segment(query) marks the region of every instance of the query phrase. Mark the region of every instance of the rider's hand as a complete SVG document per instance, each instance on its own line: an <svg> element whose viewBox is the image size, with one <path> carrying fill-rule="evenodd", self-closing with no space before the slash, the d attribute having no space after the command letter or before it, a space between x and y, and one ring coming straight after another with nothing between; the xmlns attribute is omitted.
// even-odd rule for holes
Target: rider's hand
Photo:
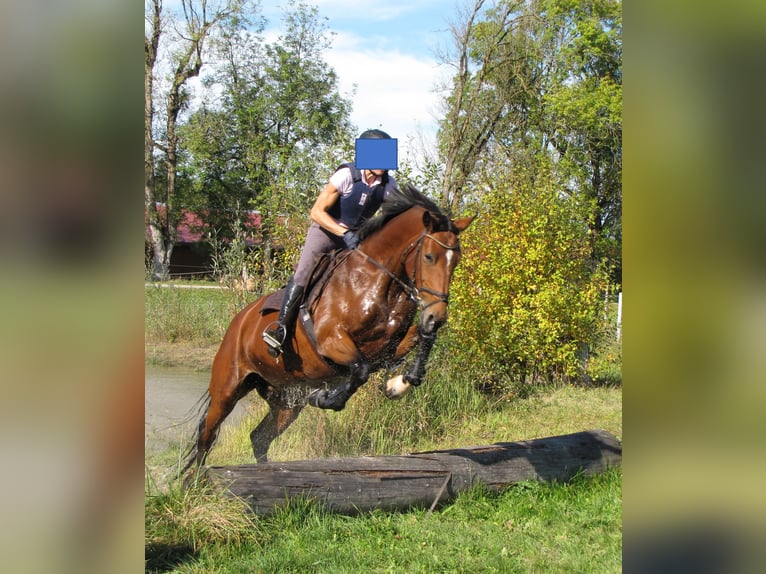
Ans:
<svg viewBox="0 0 766 574"><path fill-rule="evenodd" d="M357 233L353 231L349 230L343 235L343 239L348 249L354 249L358 246L359 242L359 238Z"/></svg>

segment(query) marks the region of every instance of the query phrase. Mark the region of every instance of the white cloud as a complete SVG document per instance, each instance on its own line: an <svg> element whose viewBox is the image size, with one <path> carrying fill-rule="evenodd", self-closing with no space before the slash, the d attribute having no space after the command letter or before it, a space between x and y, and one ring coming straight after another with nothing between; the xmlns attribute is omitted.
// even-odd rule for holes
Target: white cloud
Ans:
<svg viewBox="0 0 766 574"><path fill-rule="evenodd" d="M376 25L382 22L393 20L412 13L432 8L443 4L444 0L366 0L362 2L351 4L346 0L314 0L322 15L328 16L332 20L337 18L346 19L353 17L358 21L360 26L366 29L375 29Z"/></svg>
<svg viewBox="0 0 766 574"><path fill-rule="evenodd" d="M454 3L441 0L367 0L351 5L345 0L313 0L321 16L327 18L328 28L333 34L332 46L322 57L338 73L340 93L352 101L351 121L361 130L380 127L399 139L399 158L416 154L423 145L430 149L434 147L441 98L434 91L446 71L438 65L432 52L446 31L446 23ZM284 8L282 0L264 0L263 7L270 21L264 36L267 41L276 41L281 27L281 19L278 14ZM409 139L417 143L410 147Z"/></svg>
<svg viewBox="0 0 766 574"><path fill-rule="evenodd" d="M433 92L441 71L435 60L393 50L374 49L375 43L354 35L344 33L337 36L332 49L326 53L326 60L338 74L341 94L352 99L353 108L351 119L360 130L379 127L399 139L400 158L406 157L408 139L424 137L427 142L433 142L436 133L439 96Z"/></svg>

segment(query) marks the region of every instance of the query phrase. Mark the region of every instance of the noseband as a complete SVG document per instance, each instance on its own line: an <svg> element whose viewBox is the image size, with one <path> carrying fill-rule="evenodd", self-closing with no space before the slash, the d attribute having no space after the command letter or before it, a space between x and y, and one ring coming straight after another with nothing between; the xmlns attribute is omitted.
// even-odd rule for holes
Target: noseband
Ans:
<svg viewBox="0 0 766 574"><path fill-rule="evenodd" d="M406 263L413 251L415 252L415 261L412 276L407 283L403 281L388 269L377 261L362 251L358 247L356 250L368 260L390 276L394 281L400 285L413 301L417 303L421 310L425 310L431 306L442 302L448 305L449 293L445 293L434 290L427 287L417 285L418 268L422 265L420 258L425 238L430 239L443 248L449 250L460 250L460 245L458 240L452 247L440 241L428 232L424 230L421 234L403 253L402 258L406 270ZM426 293L435 297L436 299L425 305L420 293ZM422 282L422 271L421 274L420 272Z"/></svg>

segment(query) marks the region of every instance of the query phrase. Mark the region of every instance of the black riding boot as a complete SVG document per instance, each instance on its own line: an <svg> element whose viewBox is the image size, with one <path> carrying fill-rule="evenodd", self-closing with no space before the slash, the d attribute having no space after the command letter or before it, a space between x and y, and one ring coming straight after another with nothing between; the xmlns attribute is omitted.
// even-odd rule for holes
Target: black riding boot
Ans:
<svg viewBox="0 0 766 574"><path fill-rule="evenodd" d="M267 345L269 353L276 358L282 353L282 347L287 336L287 332L289 328L294 322L303 293L305 287L295 284L292 276L288 282L280 309L278 320L270 325L263 333L262 336Z"/></svg>

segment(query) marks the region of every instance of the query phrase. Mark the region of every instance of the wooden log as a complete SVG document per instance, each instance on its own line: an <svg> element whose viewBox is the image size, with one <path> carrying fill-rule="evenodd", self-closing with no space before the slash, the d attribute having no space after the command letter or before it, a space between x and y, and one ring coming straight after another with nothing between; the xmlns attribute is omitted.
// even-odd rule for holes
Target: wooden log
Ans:
<svg viewBox="0 0 766 574"><path fill-rule="evenodd" d="M622 447L616 437L603 430L591 430L567 435L524 441L448 450L425 452L399 456L374 456L335 458L229 466L211 466L206 469L206 475L215 486L244 499L257 514L267 514L291 498L302 496L314 499L332 511L345 514L354 514L376 508L387 510L403 510L413 507L434 507L452 500L459 492L480 482L495 492L523 480L566 481L579 472L590 475L621 464Z"/></svg>

